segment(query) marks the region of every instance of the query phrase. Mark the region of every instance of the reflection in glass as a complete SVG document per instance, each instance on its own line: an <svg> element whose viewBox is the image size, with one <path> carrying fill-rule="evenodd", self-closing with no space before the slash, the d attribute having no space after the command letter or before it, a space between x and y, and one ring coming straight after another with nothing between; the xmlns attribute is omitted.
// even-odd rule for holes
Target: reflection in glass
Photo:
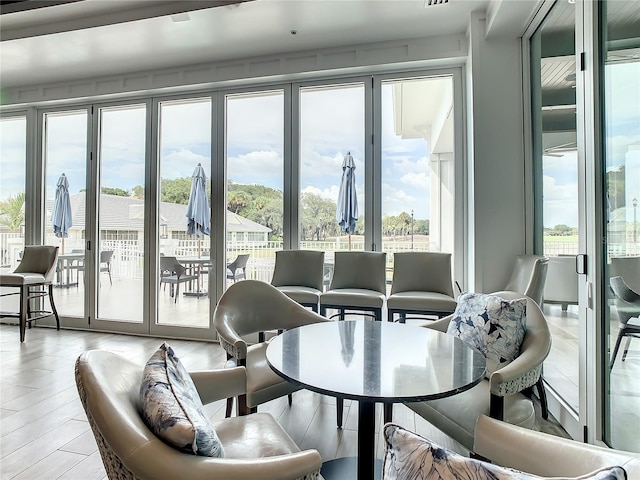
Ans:
<svg viewBox="0 0 640 480"><path fill-rule="evenodd" d="M569 257L578 254L578 222L579 218L577 138L576 131L576 70L575 47L575 5L568 2L556 2L531 40L531 63L533 147L535 178L534 182L536 209L536 251L550 257L546 280L546 286L557 285L545 294L545 299L552 301L542 304L553 338L551 351L544 364L544 378L547 386L560 397L577 418L579 410L579 309L577 303L578 276L575 272L575 260Z"/></svg>
<svg viewBox="0 0 640 480"><path fill-rule="evenodd" d="M605 196L602 200L607 244L604 286L612 303L604 310L605 354L603 369L605 373L604 426L604 439L614 448L640 452L640 437L636 428L640 406L640 341L630 336L620 337L621 345L614 362L613 349L622 328L636 325L640 330L640 318L628 318L634 305L620 298L623 293L620 287L624 283L635 292L640 294L640 244L638 240L638 200L640 196L640 88L640 22L636 0L601 2L602 57L601 74L604 83L603 118ZM631 300L631 293L626 300Z"/></svg>
<svg viewBox="0 0 640 480"><path fill-rule="evenodd" d="M144 248L144 208L146 107L142 105L100 109L99 178L98 218L99 244L96 254L96 278L98 293L98 317L105 320L126 321L138 323L143 322Z"/></svg>
<svg viewBox="0 0 640 480"><path fill-rule="evenodd" d="M159 134L160 154L160 196L158 225L159 239L159 261L158 324L199 327L209 327L209 304L208 299L210 264L210 234L187 233L187 212L191 194L194 171L199 167L206 178L204 191L207 205L211 205L211 100L207 98L161 102L160 107L160 130ZM203 212L210 220L210 208L203 207Z"/></svg>

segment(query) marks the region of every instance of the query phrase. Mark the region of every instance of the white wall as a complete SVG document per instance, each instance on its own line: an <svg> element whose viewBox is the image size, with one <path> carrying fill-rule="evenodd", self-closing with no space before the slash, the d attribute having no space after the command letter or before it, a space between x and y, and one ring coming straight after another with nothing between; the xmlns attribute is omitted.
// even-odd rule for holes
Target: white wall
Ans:
<svg viewBox="0 0 640 480"><path fill-rule="evenodd" d="M521 49L519 39L502 38L487 40L485 34L485 19L477 14L471 18L469 32L469 53L467 65L467 101L468 176L468 214L469 262L473 267L469 269L468 291L490 292L502 289L509 277L515 255L524 253L525 239L524 157Z"/></svg>

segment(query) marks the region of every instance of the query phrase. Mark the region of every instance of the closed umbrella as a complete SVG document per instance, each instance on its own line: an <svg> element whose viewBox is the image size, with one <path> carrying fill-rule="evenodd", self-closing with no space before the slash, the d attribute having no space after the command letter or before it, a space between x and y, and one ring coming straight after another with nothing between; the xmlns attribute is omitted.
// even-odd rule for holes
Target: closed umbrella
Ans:
<svg viewBox="0 0 640 480"><path fill-rule="evenodd" d="M210 211L206 191L206 175L200 162L192 174L192 182L189 200L186 215L188 219L187 228L187 234L194 235L198 238L198 257L200 257L200 239L201 235L210 235Z"/></svg>
<svg viewBox="0 0 640 480"><path fill-rule="evenodd" d="M347 152L342 165L342 177L340 185L336 214L336 218L343 233L347 233L349 237L349 250L351 250L351 235L355 230L356 225L358 218L358 209L355 182L355 164L350 152Z"/></svg>
<svg viewBox="0 0 640 480"><path fill-rule="evenodd" d="M64 253L64 238L68 236L68 232L72 225L72 213L69 194L69 186L67 178L63 172L58 180L56 188L51 220L55 237L61 238L61 253Z"/></svg>

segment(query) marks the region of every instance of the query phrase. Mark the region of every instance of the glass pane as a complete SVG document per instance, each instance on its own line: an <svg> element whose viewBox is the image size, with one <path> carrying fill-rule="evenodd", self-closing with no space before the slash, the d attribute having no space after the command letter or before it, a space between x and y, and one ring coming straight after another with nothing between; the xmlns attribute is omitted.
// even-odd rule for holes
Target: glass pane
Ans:
<svg viewBox="0 0 640 480"><path fill-rule="evenodd" d="M227 284L245 278L249 278L270 282L275 264L275 251L282 248L283 225L284 125L284 95L281 90L248 94L226 96L227 217L226 222Z"/></svg>
<svg viewBox="0 0 640 480"><path fill-rule="evenodd" d="M435 77L394 80L382 83L382 205L383 251L387 252L389 284L393 267L393 251L432 251L453 253L454 215L454 147L453 86L451 77Z"/></svg>
<svg viewBox="0 0 640 480"><path fill-rule="evenodd" d="M206 207L211 206L211 99L196 99L160 103L160 204L158 232L159 236L159 269L158 324L203 327L209 327L209 304L207 295L209 282L210 262L210 236L206 227L187 233L188 213L188 204L196 205L196 199L191 197L191 192L200 192L206 196ZM204 190L192 190L194 172L200 165L206 177ZM210 207L199 211L210 221Z"/></svg>
<svg viewBox="0 0 640 480"><path fill-rule="evenodd" d="M60 246L55 286L56 305L60 315L79 317L84 317L84 306L85 280L84 276L85 246L86 177L87 141L87 111L74 111L49 113L44 115L45 137L45 194L46 202L45 219L45 244ZM71 211L66 210L70 205Z"/></svg>
<svg viewBox="0 0 640 480"><path fill-rule="evenodd" d="M640 437L637 430L640 401L640 342L637 338L640 334L640 250L638 216L638 201L640 195L640 77L640 20L637 1L621 0L602 3L603 54L604 102L604 161L606 190L603 205L606 216L607 264L605 270L609 276L603 284L611 286L609 307L605 311L604 319L610 353L609 365L604 366L606 391L605 398L605 438L614 448L640 452Z"/></svg>
<svg viewBox="0 0 640 480"><path fill-rule="evenodd" d="M300 89L300 248L324 251L327 268L326 284L330 283L334 252L340 250L365 250L364 237L365 192L364 187L365 170L364 145L365 128L364 115L364 84L356 84L309 87ZM338 209L344 166L351 158L355 167L353 171L355 194L350 196L357 198L357 212L344 204ZM343 230L338 222L342 216L344 222L350 217L352 227L356 218L353 232Z"/></svg>
<svg viewBox="0 0 640 480"><path fill-rule="evenodd" d="M146 106L142 105L131 106L100 109L99 175L98 230L100 235L97 256L98 318L103 319L142 323L143 315L144 221L145 147Z"/></svg>
<svg viewBox="0 0 640 480"><path fill-rule="evenodd" d="M18 265L24 246L25 212L24 208L26 179L26 117L13 117L9 118L0 118L0 172L0 182L0 272L12 271Z"/></svg>
<svg viewBox="0 0 640 480"><path fill-rule="evenodd" d="M0 118L0 179L0 273L12 272L19 263L24 248L25 218L26 156L26 117L13 117L9 118ZM19 303L17 294L2 298L2 310L14 312L19 311ZM0 294L17 292L15 288L8 288L1 287Z"/></svg>
<svg viewBox="0 0 640 480"><path fill-rule="evenodd" d="M535 180L537 252L550 257L545 286L543 307L552 335L552 349L544 365L544 380L577 416L579 409L579 332L578 277L575 271L575 256L578 252L578 224L579 218L578 171L576 123L575 5L568 2L557 2L531 40L532 102L534 107L533 126L534 158L537 175Z"/></svg>

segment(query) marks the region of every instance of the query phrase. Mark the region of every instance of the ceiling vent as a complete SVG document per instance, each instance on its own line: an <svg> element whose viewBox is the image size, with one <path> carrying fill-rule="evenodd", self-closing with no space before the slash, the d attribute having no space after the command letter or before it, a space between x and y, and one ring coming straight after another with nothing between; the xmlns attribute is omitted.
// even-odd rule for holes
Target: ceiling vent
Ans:
<svg viewBox="0 0 640 480"><path fill-rule="evenodd" d="M450 1L448 0L425 0L424 2L424 6L425 8L431 6L446 4Z"/></svg>

